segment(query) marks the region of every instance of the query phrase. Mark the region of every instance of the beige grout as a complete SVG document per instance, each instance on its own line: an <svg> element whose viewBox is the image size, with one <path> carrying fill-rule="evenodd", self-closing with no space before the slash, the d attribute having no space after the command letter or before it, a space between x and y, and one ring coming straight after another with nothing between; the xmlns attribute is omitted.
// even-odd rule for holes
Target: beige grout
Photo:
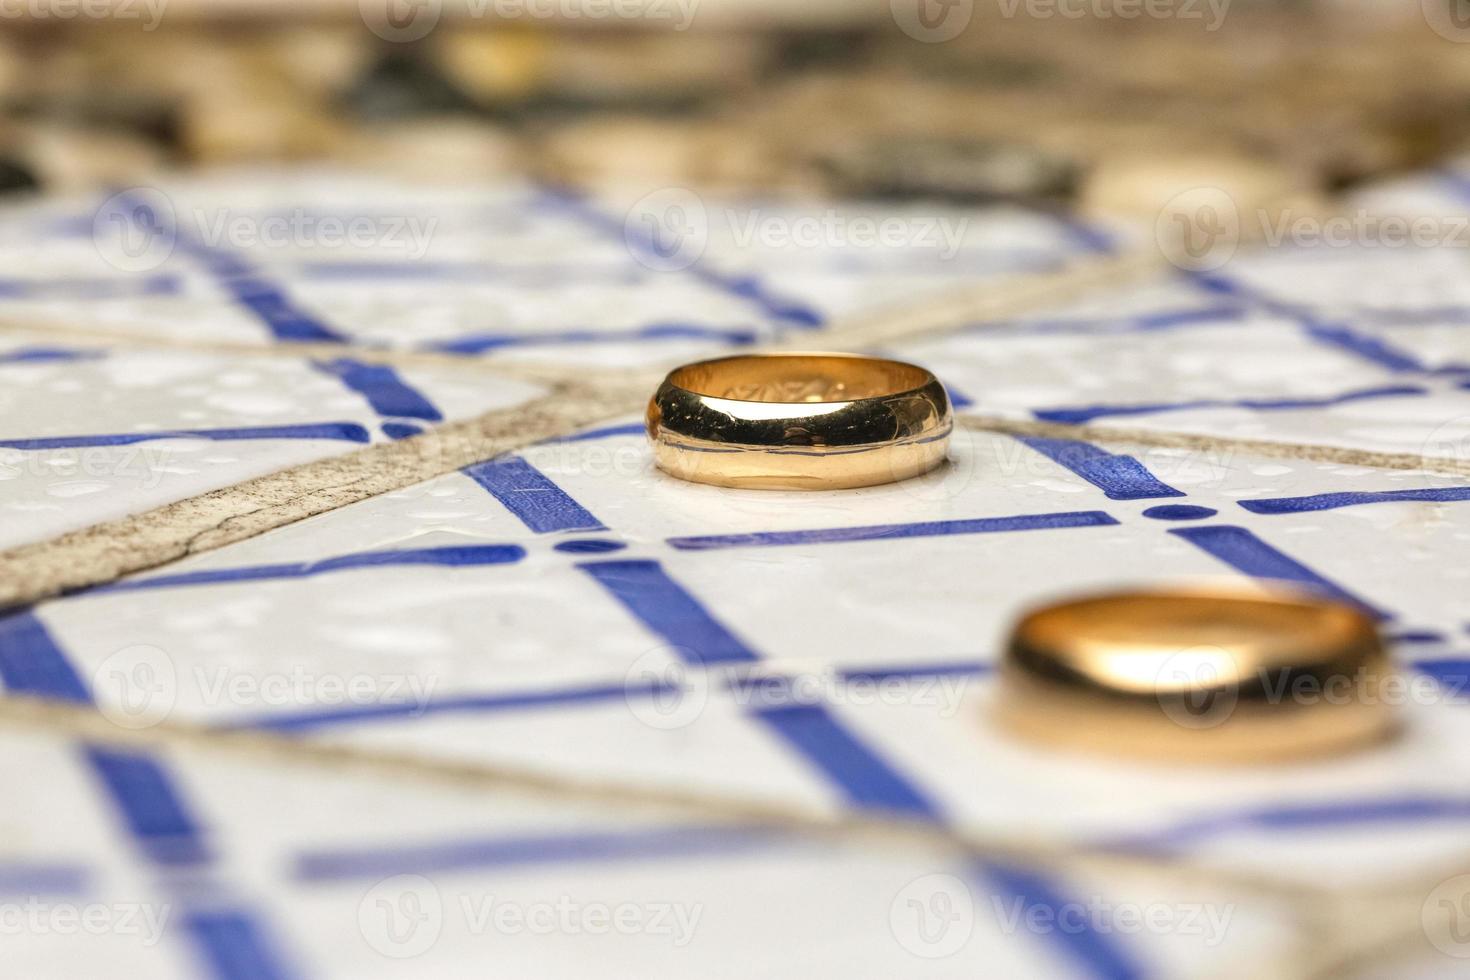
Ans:
<svg viewBox="0 0 1470 980"><path fill-rule="evenodd" d="M958 417L958 424L972 430L1013 435L1082 440L1093 442L1206 451L1236 451L1266 457L1330 463L1371 468L1429 472L1457 476L1470 476L1470 460L1405 453L1387 453L1326 445L1259 440L1206 434L1105 426L1067 424L969 414Z"/></svg>
<svg viewBox="0 0 1470 980"><path fill-rule="evenodd" d="M726 822L744 827L757 826L829 840L871 841L889 846L999 860L1018 860L1065 871L1102 873L1110 877L1163 875L1178 883L1242 891L1258 897L1289 902L1321 902L1328 891L1317 886L1216 865L1193 864L1145 852L1112 851L1075 844L943 825L898 814L890 816L841 808L829 810L724 793L603 780L505 764L435 758L289 736L258 730L217 728L171 720L143 729L120 728L93 707L24 696L0 696L0 726L29 733L53 734L127 748L162 750L207 749L278 767L323 767L335 772L355 771L396 780L409 779L555 800L638 808L667 818Z"/></svg>
<svg viewBox="0 0 1470 980"><path fill-rule="evenodd" d="M443 426L416 436L309 463L47 540L0 552L0 609L31 604L61 594L103 584L189 556L247 539L294 522L427 480L543 439L551 438L642 407L645 389L559 386L531 402Z"/></svg>

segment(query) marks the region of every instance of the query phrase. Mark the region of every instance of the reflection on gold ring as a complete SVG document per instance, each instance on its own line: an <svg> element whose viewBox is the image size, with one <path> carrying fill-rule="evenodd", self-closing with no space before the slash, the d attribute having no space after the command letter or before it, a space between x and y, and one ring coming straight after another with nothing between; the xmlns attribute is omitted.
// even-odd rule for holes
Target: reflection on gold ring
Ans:
<svg viewBox="0 0 1470 980"><path fill-rule="evenodd" d="M953 420L947 393L932 373L914 365L885 359L833 353L784 353L728 357L686 365L670 373L649 403L646 422L658 466L677 478L723 486L756 489L832 490L888 483L923 474L945 461Z"/></svg>

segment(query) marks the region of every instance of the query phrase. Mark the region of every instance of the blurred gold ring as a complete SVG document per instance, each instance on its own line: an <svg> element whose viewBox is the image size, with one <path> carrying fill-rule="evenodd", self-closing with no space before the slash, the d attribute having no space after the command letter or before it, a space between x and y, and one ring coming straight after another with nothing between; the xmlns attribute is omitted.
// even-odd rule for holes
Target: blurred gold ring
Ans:
<svg viewBox="0 0 1470 980"><path fill-rule="evenodd" d="M734 356L689 364L670 373L652 398L647 411L647 428L659 468L680 479L736 488L826 490L869 486L906 479L929 471L945 460L953 422L947 391L930 371L904 362L846 354L805 352Z"/></svg>
<svg viewBox="0 0 1470 980"><path fill-rule="evenodd" d="M1397 726L1387 693L1394 673L1372 618L1353 605L1279 585L1265 592L1223 588L1126 591L1082 598L1034 610L1017 622L1003 661L995 710L1000 723L1013 734L1053 747L1190 764L1259 763L1337 753L1383 741Z"/></svg>

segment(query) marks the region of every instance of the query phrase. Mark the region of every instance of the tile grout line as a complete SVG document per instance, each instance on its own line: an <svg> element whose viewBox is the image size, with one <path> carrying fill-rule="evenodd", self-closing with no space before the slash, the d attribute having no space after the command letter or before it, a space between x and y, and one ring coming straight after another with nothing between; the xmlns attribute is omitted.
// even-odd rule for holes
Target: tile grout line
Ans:
<svg viewBox="0 0 1470 980"><path fill-rule="evenodd" d="M1224 452L1246 452L1266 457L1331 463L1377 469L1420 471L1453 476L1470 477L1470 460L1405 453L1389 453L1318 444L1259 440L1194 433L1050 422L982 415L960 415L957 423L970 430L1020 436L1079 440L1092 443L1141 445L1149 447Z"/></svg>
<svg viewBox="0 0 1470 980"><path fill-rule="evenodd" d="M150 510L0 552L0 610L29 605L61 594L103 584L192 555L251 538L276 528L461 469L466 465L642 407L644 389L562 385L527 403L436 428L420 435L289 468Z"/></svg>
<svg viewBox="0 0 1470 980"><path fill-rule="evenodd" d="M436 781L454 786L648 809L667 814L721 820L743 828L755 825L828 839L871 839L896 845L958 852L967 856L1039 862L1076 874L1079 861L1096 871L1112 874L1164 874L1180 882L1240 890L1257 897L1292 902L1320 902L1339 891L1252 872L1185 862L1172 855L1117 851L1038 838L1013 838L937 825L921 819L842 810L832 812L744 796L605 781L507 765L439 759L245 729L220 729L184 722L165 721L145 729L122 729L92 707L28 696L0 695L0 725L22 731L55 734L123 747L163 750L192 748L233 752L285 766L322 766L339 773L355 771Z"/></svg>

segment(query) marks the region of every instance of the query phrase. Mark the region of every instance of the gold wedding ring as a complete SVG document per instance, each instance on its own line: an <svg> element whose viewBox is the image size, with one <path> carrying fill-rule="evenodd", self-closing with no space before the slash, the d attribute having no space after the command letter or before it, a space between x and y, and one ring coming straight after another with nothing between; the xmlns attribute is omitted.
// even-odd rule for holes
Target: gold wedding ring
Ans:
<svg viewBox="0 0 1470 980"><path fill-rule="evenodd" d="M868 486L906 479L929 471L945 460L953 422L948 395L933 373L900 361L837 353L782 353L728 357L689 364L670 373L649 402L646 425L658 467L680 479L729 487L757 489L829 490Z"/></svg>
<svg viewBox="0 0 1470 980"><path fill-rule="evenodd" d="M1001 671L995 707L998 721L1010 732L1053 747L1186 763L1245 763L1295 759L1334 753L1378 742L1394 730L1391 686L1398 683L1371 618L1353 606L1290 590L1261 595L1225 591L1127 592L1087 598L1039 609L1025 616L1014 629Z"/></svg>

